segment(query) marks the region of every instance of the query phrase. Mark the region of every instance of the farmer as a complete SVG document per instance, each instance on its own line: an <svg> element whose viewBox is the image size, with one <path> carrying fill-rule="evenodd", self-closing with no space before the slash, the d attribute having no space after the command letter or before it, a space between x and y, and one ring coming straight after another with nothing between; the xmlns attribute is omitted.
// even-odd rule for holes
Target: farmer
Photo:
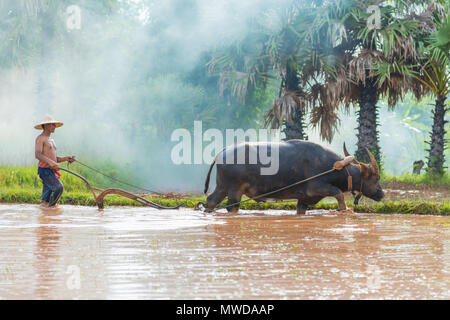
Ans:
<svg viewBox="0 0 450 320"><path fill-rule="evenodd" d="M70 164L75 160L75 156L57 157L56 150L56 145L54 141L50 136L56 128L62 126L62 122L55 121L51 116L45 116L42 122L37 125L33 128L44 131L36 138L35 145L35 157L39 160L38 169L38 174L43 184L42 198L41 205L47 207L52 207L56 205L63 191L63 185L60 181L60 176L58 164L60 162L68 161Z"/></svg>

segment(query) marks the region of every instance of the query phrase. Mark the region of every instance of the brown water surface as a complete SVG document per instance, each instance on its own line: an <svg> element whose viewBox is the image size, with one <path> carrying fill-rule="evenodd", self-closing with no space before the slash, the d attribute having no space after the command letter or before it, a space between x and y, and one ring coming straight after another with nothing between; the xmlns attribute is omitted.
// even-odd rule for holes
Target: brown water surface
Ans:
<svg viewBox="0 0 450 320"><path fill-rule="evenodd" d="M236 215L202 213L186 209L163 211L147 208L111 207L101 212L91 207L63 206L57 210L45 211L34 205L0 205L0 298L7 299L385 299L450 299L450 217L406 215L378 215L370 214L342 215L325 211L308 211L306 216L296 216L293 211L243 211Z"/></svg>

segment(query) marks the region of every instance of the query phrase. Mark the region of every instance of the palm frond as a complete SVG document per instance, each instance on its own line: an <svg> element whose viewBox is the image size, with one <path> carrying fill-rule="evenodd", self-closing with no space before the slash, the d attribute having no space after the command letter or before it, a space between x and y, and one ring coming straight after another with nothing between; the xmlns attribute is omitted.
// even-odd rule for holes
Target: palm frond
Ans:
<svg viewBox="0 0 450 320"><path fill-rule="evenodd" d="M306 106L306 101L304 97L300 92L289 91L281 97L275 100L272 109L268 111L265 116L265 126L273 128L279 128L283 121L290 123L292 123L295 115L296 110L300 110L304 113Z"/></svg>

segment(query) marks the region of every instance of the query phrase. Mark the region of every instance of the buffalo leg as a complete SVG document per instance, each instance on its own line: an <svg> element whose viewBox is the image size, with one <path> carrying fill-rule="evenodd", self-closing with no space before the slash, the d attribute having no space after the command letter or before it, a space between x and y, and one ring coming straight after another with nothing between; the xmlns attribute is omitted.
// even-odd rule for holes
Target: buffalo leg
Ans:
<svg viewBox="0 0 450 320"><path fill-rule="evenodd" d="M226 192L216 187L216 188L212 194L207 197L206 202L206 206L205 211L207 212L211 212L219 203L223 201L223 200L226 196Z"/></svg>
<svg viewBox="0 0 450 320"><path fill-rule="evenodd" d="M240 205L238 202L242 201L241 200L242 194L243 193L235 190L232 191L229 191L228 194L227 211L231 213L237 213L239 209ZM237 203L238 204L233 205L231 205L235 203Z"/></svg>
<svg viewBox="0 0 450 320"><path fill-rule="evenodd" d="M338 210L340 211L344 211L349 210L345 202L344 194L342 192L334 196L337 199L338 203Z"/></svg>
<svg viewBox="0 0 450 320"><path fill-rule="evenodd" d="M311 197L323 197L330 196L336 198L338 202L338 209L339 211L343 211L348 210L348 208L345 202L344 195L340 189L334 186L330 185L321 186L317 184L312 184L310 189L315 191L311 192L307 192L308 196Z"/></svg>
<svg viewBox="0 0 450 320"><path fill-rule="evenodd" d="M301 214L301 215L305 214L308 207L307 205L301 203L300 200L298 200L297 205L297 214Z"/></svg>

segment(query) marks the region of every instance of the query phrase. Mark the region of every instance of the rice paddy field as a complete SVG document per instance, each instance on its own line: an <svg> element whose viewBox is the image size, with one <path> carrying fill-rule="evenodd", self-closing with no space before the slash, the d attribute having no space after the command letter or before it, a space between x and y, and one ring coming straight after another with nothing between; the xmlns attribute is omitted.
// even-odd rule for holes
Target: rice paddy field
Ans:
<svg viewBox="0 0 450 320"><path fill-rule="evenodd" d="M346 198L348 205L352 207L355 212L376 213L398 213L436 215L450 215L450 180L448 175L438 178L424 174L419 176L407 175L400 177L395 177L383 175L381 179L381 184L387 196L379 203L363 197L358 205L353 205L352 196L348 193ZM0 203L17 203L40 204L42 185L37 176L36 167L32 166L15 167L11 166L0 166ZM96 206L93 196L82 180L64 172L61 178L65 190L60 200L60 204L91 206ZM184 202L184 207L193 208L198 201L205 201L206 196L199 194L182 194L166 193L162 194L140 193L146 198L152 201L165 206L174 206ZM126 185L122 185L108 178L79 166L73 165L71 169L87 178L91 184L103 188L118 187L129 191L130 187ZM295 210L297 201L256 202L251 200L242 204L240 208L251 210ZM142 206L135 201L119 196L112 195L105 198L105 206ZM333 210L337 209L337 204L334 198L326 198L310 209L318 209ZM120 176L118 168L111 167L102 169L103 172L122 181L126 180ZM140 190L130 190L138 194Z"/></svg>
<svg viewBox="0 0 450 320"><path fill-rule="evenodd" d="M1 166L0 172L0 299L289 299L449 299L449 191L447 179L429 180L426 176L397 178L383 177L382 185L387 197L378 203L365 199L353 207L356 214L336 212L336 199L327 198L301 216L296 214L294 201L257 203L253 201L245 202L237 214L221 209L209 214L193 210L196 202L206 200L203 195L166 193L145 195L149 200L168 206L185 203L179 210L157 210L120 196L106 196L104 210L98 210L91 193L80 179L63 172L61 180L66 187L58 207L50 209L39 206L42 186L36 175L36 167ZM69 168L83 175L95 186L118 187L105 179L80 168ZM101 168L110 175L122 180L117 171ZM352 197L348 195L348 205L352 207Z"/></svg>

